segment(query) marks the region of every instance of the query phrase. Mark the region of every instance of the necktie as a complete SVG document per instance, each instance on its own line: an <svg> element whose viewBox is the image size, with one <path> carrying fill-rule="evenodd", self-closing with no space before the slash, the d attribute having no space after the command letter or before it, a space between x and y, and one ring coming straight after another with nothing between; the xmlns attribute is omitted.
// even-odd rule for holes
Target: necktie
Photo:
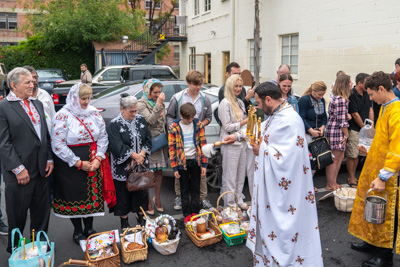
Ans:
<svg viewBox="0 0 400 267"><path fill-rule="evenodd" d="M29 111L29 116L30 116L33 123L34 123L36 122L32 112L30 108L29 101L25 99L24 101L23 99L24 103L28 109Z"/></svg>

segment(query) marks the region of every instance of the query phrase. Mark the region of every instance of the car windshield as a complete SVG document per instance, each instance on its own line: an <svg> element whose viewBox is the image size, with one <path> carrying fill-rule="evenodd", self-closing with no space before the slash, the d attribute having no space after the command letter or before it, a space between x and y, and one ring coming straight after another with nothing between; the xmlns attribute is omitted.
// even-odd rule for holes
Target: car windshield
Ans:
<svg viewBox="0 0 400 267"><path fill-rule="evenodd" d="M95 78L98 74L104 70L104 68L102 68L100 69L93 74L93 78Z"/></svg>
<svg viewBox="0 0 400 267"><path fill-rule="evenodd" d="M37 70L37 73L40 78L63 78L62 71L60 70Z"/></svg>
<svg viewBox="0 0 400 267"><path fill-rule="evenodd" d="M119 94L128 90L131 87L124 85L117 85L119 86L115 86L100 92L101 93L94 94L92 98L95 99L103 98L104 97L108 97L114 95Z"/></svg>

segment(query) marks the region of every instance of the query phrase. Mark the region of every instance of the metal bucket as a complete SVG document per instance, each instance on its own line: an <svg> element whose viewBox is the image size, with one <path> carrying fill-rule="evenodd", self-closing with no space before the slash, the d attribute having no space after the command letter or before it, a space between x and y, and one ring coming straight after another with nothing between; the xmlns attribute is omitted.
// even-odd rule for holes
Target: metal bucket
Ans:
<svg viewBox="0 0 400 267"><path fill-rule="evenodd" d="M374 189L369 189L366 194L365 198L364 215L364 219L368 222L375 224L382 224L385 222L386 214L387 195L385 191L385 198L377 196L368 196L368 194Z"/></svg>

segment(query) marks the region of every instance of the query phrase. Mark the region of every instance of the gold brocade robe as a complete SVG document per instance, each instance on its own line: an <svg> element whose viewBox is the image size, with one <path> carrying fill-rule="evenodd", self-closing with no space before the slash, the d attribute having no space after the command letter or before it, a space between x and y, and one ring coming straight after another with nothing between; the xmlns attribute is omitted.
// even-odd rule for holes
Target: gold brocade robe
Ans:
<svg viewBox="0 0 400 267"><path fill-rule="evenodd" d="M380 112L376 127L376 134L370 149L360 176L354 205L348 229L349 233L362 240L377 247L389 248L393 248L393 243L395 237L396 239L396 253L400 255L400 232L398 227L396 238L394 235L394 227L395 213L399 211L398 195L398 183L397 172L400 170L400 101L396 101L387 105L385 110L383 104ZM386 210L386 220L384 224L373 224L364 220L364 199L367 192L370 188L371 183L378 177L379 172L382 168L397 173L384 183L388 199ZM369 194L376 194L373 191Z"/></svg>

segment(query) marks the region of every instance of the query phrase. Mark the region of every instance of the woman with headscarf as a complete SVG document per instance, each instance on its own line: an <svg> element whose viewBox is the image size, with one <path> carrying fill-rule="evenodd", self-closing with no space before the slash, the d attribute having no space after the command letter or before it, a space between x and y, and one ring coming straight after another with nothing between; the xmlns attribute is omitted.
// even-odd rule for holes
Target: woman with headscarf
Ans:
<svg viewBox="0 0 400 267"><path fill-rule="evenodd" d="M166 127L165 100L165 95L162 91L162 84L160 80L152 78L143 82L143 96L137 103L138 113L144 117L148 125L152 138L159 136L161 134L167 135L165 125ZM152 153L152 154L148 156L150 167L150 169L154 171L155 177L155 195L153 198L154 205L156 210L161 213L165 210L162 208L160 196L162 183L162 169L166 169L168 167L167 163L168 159L167 145L166 147ZM147 212L151 215L155 214L151 204L150 195L149 193L149 202L148 206L149 208Z"/></svg>
<svg viewBox="0 0 400 267"><path fill-rule="evenodd" d="M51 142L53 151L55 155L54 160L54 205L53 210L56 216L66 218L70 218L74 227L73 239L76 243L97 232L93 229L93 216L104 216L104 198L111 192L103 192L103 186L109 188L109 182L112 182L107 175L102 176L100 166L104 166L107 162L105 153L108 146L108 138L104 121L97 109L89 104L92 93L92 88L88 85L79 83L72 87L67 97L66 104L61 110L57 112L52 121ZM84 226L84 231L82 227L82 219Z"/></svg>
<svg viewBox="0 0 400 267"><path fill-rule="evenodd" d="M144 225L143 215L140 209L141 206L146 211L148 207L148 190L129 192L126 188L126 180L128 175L127 168L133 161L132 170L138 165L148 167L148 163L147 155L149 155L151 150L151 134L147 126L145 118L137 113L137 101L136 97L126 94L122 94L120 100L120 107L121 113L115 118L111 122L107 130L109 138L109 146L112 174L116 191L117 204L114 209L114 215L121 217L121 229L129 228L128 215L130 211L137 214L137 220L139 224Z"/></svg>

